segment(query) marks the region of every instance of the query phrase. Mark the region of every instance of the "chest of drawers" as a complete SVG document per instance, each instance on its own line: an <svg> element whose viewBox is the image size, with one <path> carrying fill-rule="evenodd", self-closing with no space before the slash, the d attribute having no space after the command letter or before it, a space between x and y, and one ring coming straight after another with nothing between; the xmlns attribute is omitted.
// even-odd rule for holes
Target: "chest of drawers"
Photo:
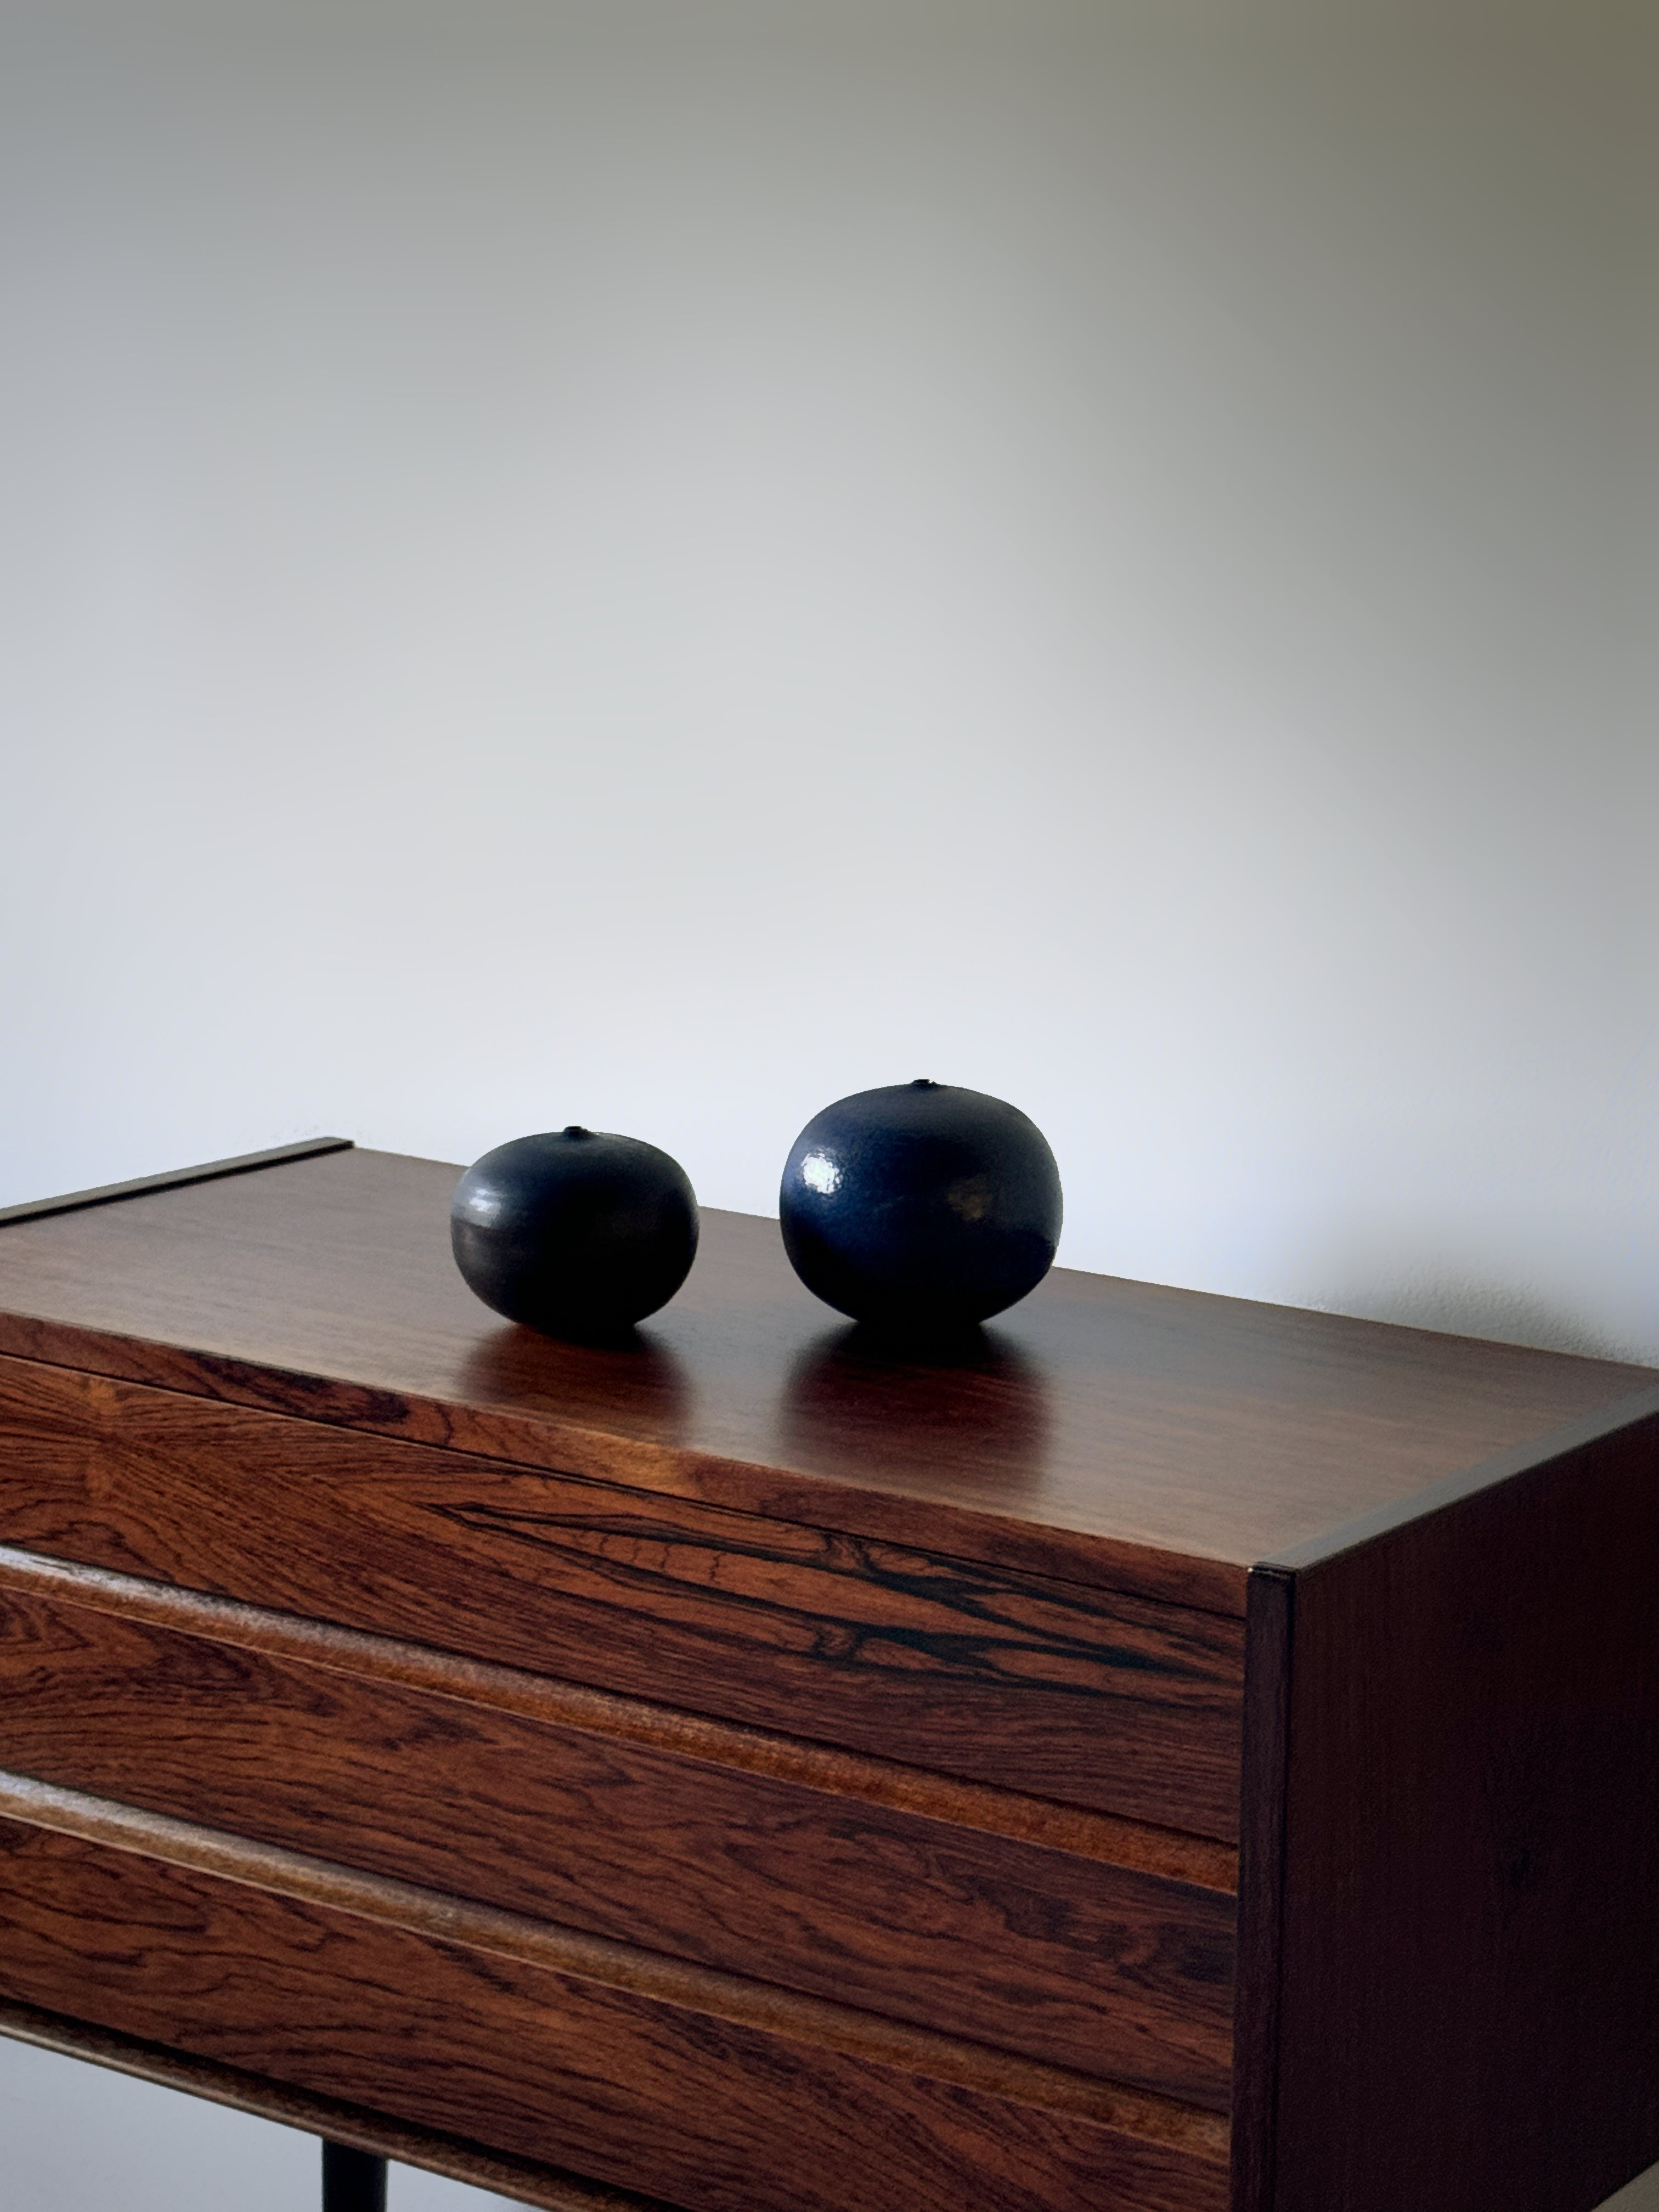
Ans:
<svg viewBox="0 0 1659 2212"><path fill-rule="evenodd" d="M793 1281L772 1223L713 1212L687 1289L627 1346L565 1346L502 1324L469 1297L447 1253L451 1167L359 1151L307 1149L0 1225L0 2026L556 2206L760 2212L1585 2212L1658 2154L1659 1392L1652 1372L1060 1272L952 1364L909 1364L862 1342Z"/></svg>

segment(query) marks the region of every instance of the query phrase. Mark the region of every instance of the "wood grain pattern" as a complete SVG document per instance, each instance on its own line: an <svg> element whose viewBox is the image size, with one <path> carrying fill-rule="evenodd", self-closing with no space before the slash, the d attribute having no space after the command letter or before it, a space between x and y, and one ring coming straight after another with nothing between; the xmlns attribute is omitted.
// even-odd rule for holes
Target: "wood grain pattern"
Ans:
<svg viewBox="0 0 1659 2212"><path fill-rule="evenodd" d="M1109 2082L861 2011L444 1893L0 1771L0 1818L140 1858L146 1863L208 1875L424 1937L433 1937L677 2011L690 2011L733 2027L1051 2109L1079 2114L1152 2141L1215 2149L1225 2131L1215 2117L1161 2094Z"/></svg>
<svg viewBox="0 0 1659 2212"><path fill-rule="evenodd" d="M1269 1610L1289 1666L1281 1857L1276 1867L1246 1844L1244 1955L1253 1978L1277 1973L1256 2008L1277 2014L1277 2083L1259 2080L1262 2055L1241 2041L1241 2125L1271 2132L1244 2166L1261 2179L1237 2212L1587 2212L1659 2157L1659 1920L1652 1911L1659 1812L1659 1392L1626 1418L1587 1421L1536 1465L1519 1454L1442 1492L1421 1516L1383 1515L1266 1566L1279 1593ZM1278 1912L1279 1939L1258 1959L1257 1935Z"/></svg>
<svg viewBox="0 0 1659 2212"><path fill-rule="evenodd" d="M1233 1620L659 1497L15 1360L0 1361L0 1447L15 1477L0 1493L0 1537L21 1546L495 1661L1226 1840L1237 1829L1243 1632Z"/></svg>
<svg viewBox="0 0 1659 2212"><path fill-rule="evenodd" d="M1586 2212L1659 2150L1659 1948L1650 1898L1659 1812L1659 1404L1651 1372L1059 1272L954 1364L904 1362L840 1325L793 1280L773 1224L711 1213L687 1289L627 1346L566 1346L501 1324L465 1292L447 1254L448 1167L346 1152L5 1225L0 1247L0 1536L23 1550L1 1564L0 1746L58 1779L0 1777L0 1997L198 2061L696 2212L1218 2212L1227 2199L1225 1960L1237 1966L1231 2212ZM1215 1861L1243 1832L1242 1912L1234 1959ZM146 1771L122 1735L138 1715L158 1747Z"/></svg>
<svg viewBox="0 0 1659 2212"><path fill-rule="evenodd" d="M19 1223L0 1237L0 1351L374 1431L1034 1572L1083 1579L1243 1615L1247 1569L1258 1559L1650 1382L1650 1371L1060 1271L988 1330L977 1360L956 1370L883 1359L798 1285L772 1223L708 1212L690 1281L628 1350L564 1346L501 1323L467 1293L447 1253L447 1210L454 1168L356 1151L48 1221Z"/></svg>
<svg viewBox="0 0 1659 2212"><path fill-rule="evenodd" d="M410 1689L659 1752L833 1793L1236 1896L1238 1853L1228 1846L1195 1835L1020 1794L760 1729L714 1721L674 1708L164 1583L0 1545L0 1587L363 1680Z"/></svg>
<svg viewBox="0 0 1659 2212"><path fill-rule="evenodd" d="M318 1882L329 1900L267 1887L282 1871L265 1857L236 1879L7 1819L0 1823L0 1982L11 1999L79 2014L124 2033L441 2129L486 2134L489 2145L705 2212L856 2212L899 2202L927 2212L994 2203L1000 2212L1097 2212L1103 2203L1158 2212L1220 2212L1225 2202L1224 2123L1081 2086L1039 2101L1062 2078L1006 2062L979 2083L933 2071L933 2044L880 2034L866 2052L827 2041L784 2007L785 2032L683 2002L524 1954L471 1909L420 1929L375 1911L365 1875Z"/></svg>
<svg viewBox="0 0 1659 2212"><path fill-rule="evenodd" d="M0 2000L0 2036L34 2045L436 2173L467 2185L551 2212L676 2212L676 2209L628 2191L598 2186L558 2169L485 2149L465 2139L396 2120L349 2103L200 2059L35 2007Z"/></svg>
<svg viewBox="0 0 1659 2212"><path fill-rule="evenodd" d="M0 1764L33 1777L507 1908L1224 2110L1231 2094L1231 1896L716 1763L643 1747L594 1729L542 1724L488 1706L167 1630L21 1587L27 1571L0 1564Z"/></svg>

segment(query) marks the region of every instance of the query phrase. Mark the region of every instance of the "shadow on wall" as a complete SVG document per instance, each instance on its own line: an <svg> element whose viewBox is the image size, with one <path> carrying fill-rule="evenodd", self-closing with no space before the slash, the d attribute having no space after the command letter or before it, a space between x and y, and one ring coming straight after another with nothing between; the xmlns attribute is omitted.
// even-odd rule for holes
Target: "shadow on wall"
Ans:
<svg viewBox="0 0 1659 2212"><path fill-rule="evenodd" d="M1339 1289L1316 1301L1318 1310L1442 1332L1606 1359L1632 1361L1638 1357L1629 1346L1595 1323L1510 1282L1455 1271L1425 1267L1407 1272L1381 1287Z"/></svg>

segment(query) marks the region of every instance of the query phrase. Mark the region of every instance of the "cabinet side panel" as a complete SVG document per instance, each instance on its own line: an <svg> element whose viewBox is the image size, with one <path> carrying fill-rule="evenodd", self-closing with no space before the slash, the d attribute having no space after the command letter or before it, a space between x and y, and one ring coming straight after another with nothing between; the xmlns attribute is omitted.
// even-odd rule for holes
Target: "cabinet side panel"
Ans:
<svg viewBox="0 0 1659 2212"><path fill-rule="evenodd" d="M1232 2201L1235 2212L1266 2212L1273 2202L1282 1923L1285 1818L1294 1579L1288 1572L1258 1567L1250 1577L1248 1609L1232 2118Z"/></svg>
<svg viewBox="0 0 1659 2212"><path fill-rule="evenodd" d="M1659 1806L1659 1415L1648 1414L1303 1568L1296 1578L1285 1845L1275 2173L1263 2206L1295 2212L1588 2212L1659 2156L1659 1917L1652 1911Z"/></svg>

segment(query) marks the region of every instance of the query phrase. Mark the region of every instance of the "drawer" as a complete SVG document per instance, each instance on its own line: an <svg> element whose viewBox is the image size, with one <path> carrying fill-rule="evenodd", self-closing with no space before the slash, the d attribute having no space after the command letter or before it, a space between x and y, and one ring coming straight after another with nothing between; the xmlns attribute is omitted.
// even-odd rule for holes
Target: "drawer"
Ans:
<svg viewBox="0 0 1659 2212"><path fill-rule="evenodd" d="M0 1993L149 2041L456 2133L703 2212L1223 2212L1227 2202L1224 2120L823 2005L657 1961L481 1906L461 1907L423 1892L0 1778Z"/></svg>
<svg viewBox="0 0 1659 2212"><path fill-rule="evenodd" d="M1137 1833L1133 1826L757 1735L494 1668L459 1668L440 1656L9 1553L0 1553L0 1767L474 1899L1224 2111L1231 2084L1235 1913L1231 1854L1219 1845Z"/></svg>
<svg viewBox="0 0 1659 2212"><path fill-rule="evenodd" d="M1243 1623L1235 1619L679 1499L10 1358L0 1359L0 1540L951 1774L1231 1842L1237 1838Z"/></svg>

